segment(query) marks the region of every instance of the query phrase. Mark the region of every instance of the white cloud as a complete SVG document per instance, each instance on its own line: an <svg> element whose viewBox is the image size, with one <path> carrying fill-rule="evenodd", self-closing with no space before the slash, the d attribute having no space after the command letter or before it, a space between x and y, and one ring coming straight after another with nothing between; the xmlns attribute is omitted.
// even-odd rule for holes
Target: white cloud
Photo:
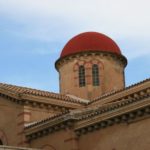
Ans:
<svg viewBox="0 0 150 150"><path fill-rule="evenodd" d="M131 59L135 59L141 57L150 57L150 51L149 38L137 37L138 38L127 36L129 37L124 38L126 37L122 38L116 39L117 44L119 45L121 50L122 50L124 56L126 56L129 60Z"/></svg>
<svg viewBox="0 0 150 150"><path fill-rule="evenodd" d="M131 47L127 47L124 45L122 45L125 54L130 55L127 57L132 58L138 57L141 55L150 55L150 48L149 44L150 40L145 41L142 39L150 39L150 31L149 29L150 25L150 21L149 17L150 11L149 7L150 5L150 0L75 0L77 1L71 0L0 0L0 15L5 16L10 19L23 26L21 31L16 31L20 36L24 36L29 38L33 38L41 40L48 41L68 40L72 36L79 33L84 31L93 30L107 34L111 37L119 41L123 38L130 39L138 39L133 42L139 41L136 43L132 43L136 49L134 49L135 53L130 49ZM130 43L124 43L129 45Z"/></svg>

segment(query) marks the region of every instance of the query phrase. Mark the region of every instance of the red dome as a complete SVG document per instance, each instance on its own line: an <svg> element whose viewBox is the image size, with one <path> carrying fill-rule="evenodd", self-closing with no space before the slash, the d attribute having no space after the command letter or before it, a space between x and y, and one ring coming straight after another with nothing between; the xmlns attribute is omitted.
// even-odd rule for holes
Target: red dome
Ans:
<svg viewBox="0 0 150 150"><path fill-rule="evenodd" d="M110 38L103 34L95 32L84 32L86 33L82 33L74 37L70 40L68 42L64 47L61 53L61 58L69 55L81 52L88 51L98 51L109 52L121 55L121 53L120 49L114 41Z"/></svg>

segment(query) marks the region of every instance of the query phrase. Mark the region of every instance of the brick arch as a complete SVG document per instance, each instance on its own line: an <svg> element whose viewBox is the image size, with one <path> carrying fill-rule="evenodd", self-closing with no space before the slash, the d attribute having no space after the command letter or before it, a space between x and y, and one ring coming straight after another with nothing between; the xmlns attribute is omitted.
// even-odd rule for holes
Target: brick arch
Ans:
<svg viewBox="0 0 150 150"><path fill-rule="evenodd" d="M79 78L78 74L79 70L79 66L83 65L85 68L86 61L84 60L79 60L73 65L74 79L74 86L77 87L79 86Z"/></svg>
<svg viewBox="0 0 150 150"><path fill-rule="evenodd" d="M56 148L54 148L54 146L47 144L45 145L44 145L40 148L43 150L56 150Z"/></svg>
<svg viewBox="0 0 150 150"><path fill-rule="evenodd" d="M78 71L79 66L82 65L84 66L86 62L83 60L79 60L74 64L73 69L74 71Z"/></svg>
<svg viewBox="0 0 150 150"><path fill-rule="evenodd" d="M91 69L92 71L93 65L97 65L97 66L99 69L99 84L98 84L101 88L102 92L103 91L102 87L103 88L102 84L103 86L104 78L104 66L103 62L98 59L94 59L90 61L91 63L91 67L92 65ZM93 80L93 75L92 73L91 76L92 79L90 80ZM93 81L91 81L91 84L93 84Z"/></svg>
<svg viewBox="0 0 150 150"><path fill-rule="evenodd" d="M91 68L93 64L97 64L98 65L100 69L104 69L104 64L99 60L95 59L93 60L87 61L83 60L79 60L74 64L73 69L74 72L78 71L80 69L78 69L80 65L82 65L86 68L84 69L88 69Z"/></svg>
<svg viewBox="0 0 150 150"><path fill-rule="evenodd" d="M0 137L1 145L8 145L8 141L5 133L1 128L0 131Z"/></svg>
<svg viewBox="0 0 150 150"><path fill-rule="evenodd" d="M85 64L85 69L91 69L92 65L93 64L89 61L88 60Z"/></svg>
<svg viewBox="0 0 150 150"><path fill-rule="evenodd" d="M104 64L99 60L92 60L91 62L92 66L93 64L97 64L98 65L100 69L104 69Z"/></svg>
<svg viewBox="0 0 150 150"><path fill-rule="evenodd" d="M101 73L100 73L101 82L102 81L103 73L103 71L101 72L102 71L100 70L104 70L104 65L102 61L101 63L101 61L97 59L92 59L94 60L87 60L89 61L83 60L79 60L75 63L73 67L74 75L74 81L75 87L78 87L79 85L78 86L79 82L79 76L78 78L79 66L82 65L83 65L85 69L85 76L86 84L92 84L92 71L91 73L92 67L94 64L97 64L98 66Z"/></svg>

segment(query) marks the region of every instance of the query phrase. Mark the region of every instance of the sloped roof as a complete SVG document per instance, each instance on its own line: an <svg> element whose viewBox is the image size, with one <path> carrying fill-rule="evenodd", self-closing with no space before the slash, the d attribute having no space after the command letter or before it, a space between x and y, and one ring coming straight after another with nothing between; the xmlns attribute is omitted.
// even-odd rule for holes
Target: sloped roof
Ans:
<svg viewBox="0 0 150 150"><path fill-rule="evenodd" d="M72 110L70 110L70 112L63 114L63 113L43 120L32 124L27 126L26 129L28 137L29 136L33 134L35 134L35 132L40 132L43 130L50 128L50 130L54 130L55 132L55 127L60 128L65 123L63 122L69 121L76 122L74 129L76 131L83 129L81 128L86 128L90 125L92 125L103 120L112 121L110 118L113 118L117 116L121 117L123 115L134 111L133 116L135 113L135 111L139 110L138 114L141 111L149 111L150 113L150 83L150 79L147 79L133 86L131 86L127 89L131 91L129 96L121 99L122 100L117 101L113 101L102 105L98 105L98 103L96 106L88 105L84 108ZM136 86L141 85L140 84L145 85L145 88L142 87L140 91L137 92L135 89ZM113 96L113 94L108 96Z"/></svg>
<svg viewBox="0 0 150 150"><path fill-rule="evenodd" d="M126 94L126 96L131 94L132 92L133 94L132 90L134 89L134 93L139 91L140 90L146 88L150 88L150 78L147 79L146 79L135 84L129 86L122 89L116 90L118 91L113 91L105 94L94 99L89 102L88 105L92 105L96 104L97 106L98 102L100 104L108 103L109 102L108 99L111 99L110 102L115 101L121 100L117 98L119 95L119 98L124 97ZM117 96L115 99L116 94ZM131 92L128 92L129 91Z"/></svg>
<svg viewBox="0 0 150 150"><path fill-rule="evenodd" d="M73 98L73 97L62 94L55 93L46 91L24 87L9 84L1 83L0 84L0 95L3 96L1 95L10 96L8 97L14 98L20 101L24 99L28 99L32 101L34 101L38 100L38 102L43 103L45 99L45 103L55 104L53 103L57 102L56 104L64 106L63 105L63 104L69 106L70 104L75 107L75 108L79 106L86 105L87 103L87 101L84 101L79 99ZM34 99L31 98L35 97L34 98Z"/></svg>

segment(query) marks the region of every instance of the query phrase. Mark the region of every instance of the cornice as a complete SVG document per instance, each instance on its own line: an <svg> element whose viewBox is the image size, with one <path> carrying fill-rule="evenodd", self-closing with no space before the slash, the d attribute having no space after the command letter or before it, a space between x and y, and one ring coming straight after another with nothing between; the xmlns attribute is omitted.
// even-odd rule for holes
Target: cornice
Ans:
<svg viewBox="0 0 150 150"><path fill-rule="evenodd" d="M97 129L106 127L119 123L127 123L132 120L145 116L149 116L150 112L150 92L148 89L144 94L141 90L141 94L137 97L111 103L107 104L103 106L87 108L83 108L82 110L75 110L69 113L63 114L61 116L57 116L53 118L47 119L47 121L42 121L32 125L26 128L26 134L29 140L32 140L48 134L51 134L55 132L69 127L68 124L70 124L70 126L75 132L78 136ZM68 123L65 122L70 122Z"/></svg>
<svg viewBox="0 0 150 150"><path fill-rule="evenodd" d="M100 129L114 125L120 123L131 123L135 120L142 118L150 117L150 94L144 96L139 99L131 99L127 101L119 102L114 103L116 104L111 104L102 108L99 108L86 116L86 115L79 119L82 121L78 121L75 126L75 131L78 136L95 130Z"/></svg>
<svg viewBox="0 0 150 150"><path fill-rule="evenodd" d="M98 56L105 57L107 57L105 58L110 57L118 61L120 61L120 63L122 63L125 68L127 64L127 60L126 57L122 56L124 55L120 55L113 53L109 52L99 51L95 50L95 51L90 52L92 51L81 52L67 56L63 57L64 58L60 58L55 62L55 66L56 70L64 64L74 60L75 59L77 59L81 57L94 56Z"/></svg>
<svg viewBox="0 0 150 150"><path fill-rule="evenodd" d="M29 141L34 140L37 138L39 138L48 134L52 134L53 133L61 130L65 130L67 128L71 128L73 126L74 122L77 119L73 116L75 115L69 114L59 114L61 115L57 115L53 117L51 117L41 121L29 126L25 127L25 134L27 138Z"/></svg>
<svg viewBox="0 0 150 150"><path fill-rule="evenodd" d="M97 98L89 102L88 105L93 106L99 105L103 105L103 104L112 102L117 101L124 100L122 99L127 99L131 97L136 97L141 94L141 91L145 92L147 89L149 92L150 88L150 78L145 80L144 80L140 82L127 87L123 89L118 90L113 92L108 93Z"/></svg>
<svg viewBox="0 0 150 150"><path fill-rule="evenodd" d="M75 129L76 135L79 136L83 135L84 134L89 133L93 131L101 129L112 126L113 125L117 124L124 123L128 124L133 122L142 120L150 117L150 105L149 103L147 107L147 103L145 106L146 107L135 109L132 111L130 109L130 113L129 111L122 113L115 114L111 116L103 116L106 118L98 118L96 119L100 119L95 121L95 117L94 119L91 119L96 122L93 123L87 122L90 123L85 125L87 126L83 126Z"/></svg>
<svg viewBox="0 0 150 150"><path fill-rule="evenodd" d="M100 105L88 107L86 107L90 109L87 110L87 114L86 111L82 111L84 112L80 114L79 115L83 116L81 117L81 121L83 118L83 120L91 117L94 116L105 113L109 112L113 112L111 111L116 110L123 107L130 105L135 104L141 101L146 98L149 98L150 96L150 88L147 89L142 91L142 90L137 94L135 93L134 97L132 96L124 97L122 100L109 103L103 104L105 105Z"/></svg>
<svg viewBox="0 0 150 150"><path fill-rule="evenodd" d="M57 106L62 108L65 107L63 108L74 109L81 108L84 107L80 104L78 103L75 103L68 101L51 98L43 97L38 97L33 95L23 94L20 96L23 101L30 101L28 102L32 104L30 105L36 106L42 104L43 104L43 107L47 107L50 103L51 106Z"/></svg>
<svg viewBox="0 0 150 150"><path fill-rule="evenodd" d="M114 119L114 118L119 116L119 117L125 114L126 115L131 112L143 109L147 107L149 108L150 106L150 97L146 98L142 99L144 100L138 101L137 103L127 104L123 106L125 107L121 107L116 109L109 110L111 111L102 112L102 110L100 114L100 111L99 114L96 115L96 111L98 111L98 110L95 111L95 115L93 114L91 114L90 118L88 115L87 118L81 119L83 121L79 121L76 125L75 130L77 130L85 127L90 126L103 121L105 120L107 121L109 119ZM109 108L111 109L111 107ZM107 109L109 109L108 107Z"/></svg>
<svg viewBox="0 0 150 150"><path fill-rule="evenodd" d="M51 108L63 110L74 109L83 107L85 104L85 103L79 100L73 99L75 98L70 98L69 96L53 93L45 91L42 91L34 89L26 88L12 85L4 84L0 83L0 96L3 97L8 100L20 105L27 105L33 107L38 107L46 109L51 109Z"/></svg>

